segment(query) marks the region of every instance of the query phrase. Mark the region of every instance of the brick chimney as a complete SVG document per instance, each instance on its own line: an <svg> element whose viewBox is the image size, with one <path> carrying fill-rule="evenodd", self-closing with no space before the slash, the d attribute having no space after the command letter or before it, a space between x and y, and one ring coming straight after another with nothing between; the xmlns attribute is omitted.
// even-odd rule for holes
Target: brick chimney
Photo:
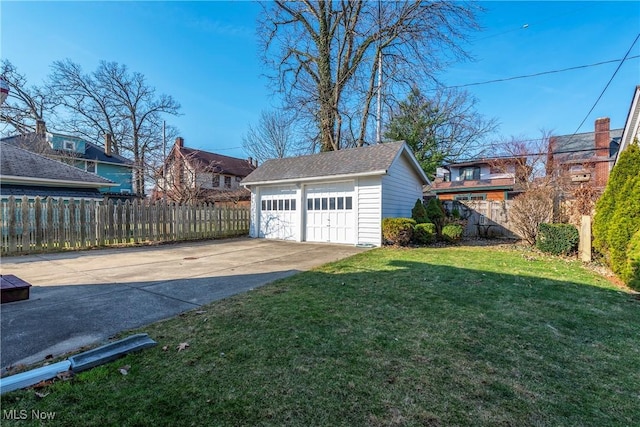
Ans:
<svg viewBox="0 0 640 427"><path fill-rule="evenodd" d="M179 148L184 148L184 139L181 137L177 137L175 140L175 145Z"/></svg>
<svg viewBox="0 0 640 427"><path fill-rule="evenodd" d="M105 135L105 147L104 149L105 155L110 156L112 155L112 138L111 134L107 133Z"/></svg>
<svg viewBox="0 0 640 427"><path fill-rule="evenodd" d="M36 120L36 134L40 136L44 136L46 133L46 124L44 120Z"/></svg>
<svg viewBox="0 0 640 427"><path fill-rule="evenodd" d="M609 145L611 140L610 133L610 118L600 118L595 121L595 162L595 187L605 187L608 180L610 170L609 157Z"/></svg>

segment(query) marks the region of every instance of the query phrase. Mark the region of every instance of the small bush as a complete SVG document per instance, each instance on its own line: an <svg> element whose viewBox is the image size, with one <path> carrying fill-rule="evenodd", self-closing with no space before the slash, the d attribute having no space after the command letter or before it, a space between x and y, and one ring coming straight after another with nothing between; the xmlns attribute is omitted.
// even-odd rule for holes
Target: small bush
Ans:
<svg viewBox="0 0 640 427"><path fill-rule="evenodd" d="M385 243L405 246L409 244L413 236L413 230L416 224L414 220L410 218L384 218L382 221L382 233Z"/></svg>
<svg viewBox="0 0 640 427"><path fill-rule="evenodd" d="M579 233L576 227L570 224L558 224L540 223L536 240L536 246L539 250L556 255L567 255L576 252L579 240Z"/></svg>
<svg viewBox="0 0 640 427"><path fill-rule="evenodd" d="M426 207L426 211L428 218L428 222L435 224L436 228L438 234L441 234L441 231L444 224L445 212L444 208L440 200L433 198L429 200L429 201Z"/></svg>
<svg viewBox="0 0 640 427"><path fill-rule="evenodd" d="M631 239L627 249L627 262L622 277L626 284L633 289L640 291L640 230L638 230Z"/></svg>
<svg viewBox="0 0 640 427"><path fill-rule="evenodd" d="M423 244L427 244L435 242L437 234L435 224L431 223L419 223L414 227L413 238L416 243Z"/></svg>
<svg viewBox="0 0 640 427"><path fill-rule="evenodd" d="M427 211L421 199L417 199L415 204L412 210L412 219L416 221L417 224L420 224L429 222L429 217L428 219Z"/></svg>
<svg viewBox="0 0 640 427"><path fill-rule="evenodd" d="M442 229L442 235L445 240L449 242L455 242L461 239L463 232L463 227L458 224L446 224Z"/></svg>

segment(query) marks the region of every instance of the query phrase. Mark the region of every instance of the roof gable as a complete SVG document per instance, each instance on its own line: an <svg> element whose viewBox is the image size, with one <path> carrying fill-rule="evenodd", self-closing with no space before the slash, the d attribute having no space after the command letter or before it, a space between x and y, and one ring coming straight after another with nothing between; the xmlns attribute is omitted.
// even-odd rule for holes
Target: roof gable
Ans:
<svg viewBox="0 0 640 427"><path fill-rule="evenodd" d="M243 186L260 183L290 181L320 178L363 175L368 174L385 174L396 160L404 154L408 157L413 168L421 178L424 185L430 182L420 167L415 157L404 141L399 141L343 150L326 152L302 156L269 160L259 167L242 181Z"/></svg>

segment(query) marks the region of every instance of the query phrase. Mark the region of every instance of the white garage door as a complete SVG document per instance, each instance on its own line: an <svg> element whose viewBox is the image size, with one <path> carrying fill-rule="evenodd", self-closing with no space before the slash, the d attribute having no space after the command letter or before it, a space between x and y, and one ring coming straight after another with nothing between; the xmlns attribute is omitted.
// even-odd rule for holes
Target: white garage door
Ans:
<svg viewBox="0 0 640 427"><path fill-rule="evenodd" d="M307 187L305 194L306 206L306 218L305 237L307 241L316 242L326 242L355 244L354 183L350 182L311 186Z"/></svg>
<svg viewBox="0 0 640 427"><path fill-rule="evenodd" d="M280 192L280 194L267 194L261 196L260 207L260 237L287 240L297 240L297 217L296 212L299 208L296 202L295 193L291 194L288 192Z"/></svg>

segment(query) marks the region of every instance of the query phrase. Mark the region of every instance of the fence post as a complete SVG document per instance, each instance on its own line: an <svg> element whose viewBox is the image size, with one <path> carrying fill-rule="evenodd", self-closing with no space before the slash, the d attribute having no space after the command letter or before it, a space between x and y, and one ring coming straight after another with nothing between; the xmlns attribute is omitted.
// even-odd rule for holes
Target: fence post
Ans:
<svg viewBox="0 0 640 427"><path fill-rule="evenodd" d="M583 215L581 218L581 223L579 241L579 251L582 262L591 262L592 258L591 233L591 217L588 215Z"/></svg>

